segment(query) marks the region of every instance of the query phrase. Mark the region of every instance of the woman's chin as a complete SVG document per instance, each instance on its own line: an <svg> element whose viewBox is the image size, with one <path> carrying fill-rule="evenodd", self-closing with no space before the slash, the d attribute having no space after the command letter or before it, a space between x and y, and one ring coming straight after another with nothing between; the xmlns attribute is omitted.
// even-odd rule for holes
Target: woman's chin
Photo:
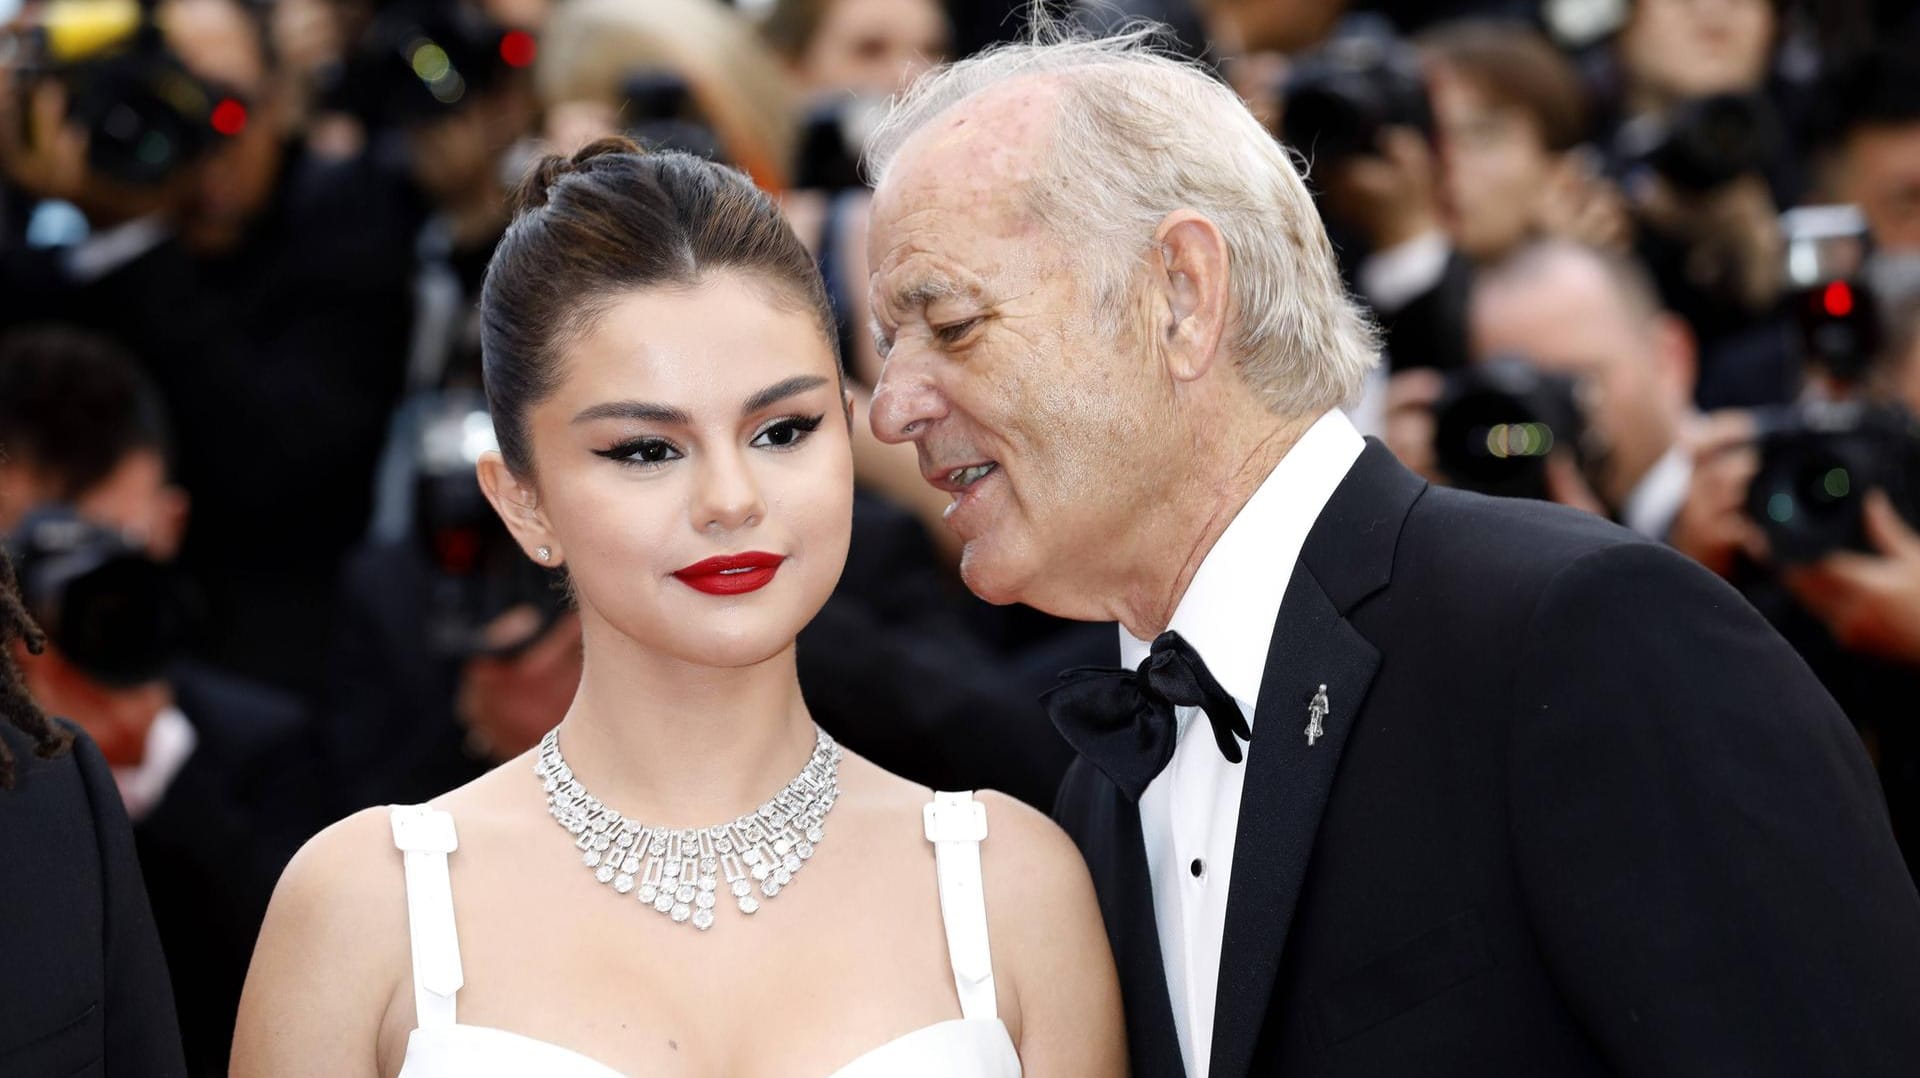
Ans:
<svg viewBox="0 0 1920 1078"><path fill-rule="evenodd" d="M784 619L777 625L769 624L766 618L753 625L686 625L666 647L688 663L723 669L743 669L759 665L777 657L792 647L800 625L787 623Z"/></svg>

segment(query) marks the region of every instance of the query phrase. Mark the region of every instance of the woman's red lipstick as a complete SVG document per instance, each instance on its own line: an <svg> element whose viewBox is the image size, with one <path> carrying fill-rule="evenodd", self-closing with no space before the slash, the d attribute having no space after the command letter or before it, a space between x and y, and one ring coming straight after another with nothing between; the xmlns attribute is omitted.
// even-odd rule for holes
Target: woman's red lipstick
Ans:
<svg viewBox="0 0 1920 1078"><path fill-rule="evenodd" d="M758 590L771 582L784 560L784 556L755 551L710 558L676 571L673 575L688 586L704 593L716 595L738 595Z"/></svg>

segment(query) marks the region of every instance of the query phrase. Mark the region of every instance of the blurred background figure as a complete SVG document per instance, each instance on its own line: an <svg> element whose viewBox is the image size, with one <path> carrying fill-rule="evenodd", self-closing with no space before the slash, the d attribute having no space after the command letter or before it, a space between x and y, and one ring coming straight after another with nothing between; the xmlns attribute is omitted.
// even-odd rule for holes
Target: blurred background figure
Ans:
<svg viewBox="0 0 1920 1078"><path fill-rule="evenodd" d="M1649 538L1666 542L1685 499L1692 474L1689 443L1696 418L1691 400L1696 361L1691 333L1680 319L1661 308L1657 294L1642 270L1628 259L1563 241L1544 241L1520 251L1477 280L1471 319L1474 354L1484 363L1519 362L1540 373L1541 390L1579 398L1559 407L1583 418L1580 431L1567 447L1576 469L1548 468L1546 496L1569 505L1592 505ZM1450 443L1439 448L1443 461L1462 458Z"/></svg>
<svg viewBox="0 0 1920 1078"><path fill-rule="evenodd" d="M1821 111L1821 138L1817 160L1825 201L1858 205L1880 250L1920 253L1920 77L1920 49L1887 46L1869 51L1855 62L1834 71L1827 84Z"/></svg>
<svg viewBox="0 0 1920 1078"><path fill-rule="evenodd" d="M192 1073L222 1074L245 969L273 882L300 840L325 820L305 710L286 694L189 660L186 654L200 615L192 583L169 565L187 518L184 495L170 483L168 429L158 395L130 358L104 339L67 329L12 333L0 348L0 443L10 450L0 469L0 503L26 609L48 632L43 652L16 655L26 692L41 709L73 721L98 746L126 808L174 988Z"/></svg>
<svg viewBox="0 0 1920 1078"><path fill-rule="evenodd" d="M1601 164L1590 143L1589 106L1576 69L1540 32L1520 22L1475 19L1442 24L1417 39L1427 63L1426 75L1441 145L1446 230L1456 249L1478 264L1498 260L1532 238L1559 236L1601 247L1624 249L1631 240L1630 224L1616 189L1599 174Z"/></svg>
<svg viewBox="0 0 1920 1078"><path fill-rule="evenodd" d="M951 35L945 11L935 0L776 0L761 23L762 34L788 65L794 80L811 99L850 95L884 99L910 86L926 69L945 60Z"/></svg>
<svg viewBox="0 0 1920 1078"><path fill-rule="evenodd" d="M10 560L0 551L0 856L9 865L33 868L0 875L0 944L12 959L0 983L0 1064L10 1074L185 1075L171 992L127 821L105 761L84 732L41 711L21 682L17 656L40 653L45 639L22 605Z"/></svg>
<svg viewBox="0 0 1920 1078"><path fill-rule="evenodd" d="M568 152L607 134L629 133L643 142L709 154L744 170L768 191L783 192L790 184L798 127L792 88L780 65L743 17L712 0L664 0L636 5L615 0L565 0L548 21L533 76L545 114L547 142L556 152ZM706 140L702 146L679 140Z"/></svg>
<svg viewBox="0 0 1920 1078"><path fill-rule="evenodd" d="M305 153L279 103L260 10L232 0L170 0L135 12L131 38L108 38L98 52L7 72L0 124L0 166L18 187L22 240L0 256L0 328L51 320L103 331L132 351L158 387L178 432L178 478L194 495L196 513L182 542L181 564L196 578L214 614L203 650L229 666L302 692L316 689L339 556L364 527L377 448L402 384L409 320L410 212L404 180L370 159L326 161ZM96 189L141 191L140 215L129 217L119 199L95 200ZM176 100L155 90L179 78L201 94ZM95 97L116 92L133 102L123 111ZM21 102L35 122L22 130Z"/></svg>

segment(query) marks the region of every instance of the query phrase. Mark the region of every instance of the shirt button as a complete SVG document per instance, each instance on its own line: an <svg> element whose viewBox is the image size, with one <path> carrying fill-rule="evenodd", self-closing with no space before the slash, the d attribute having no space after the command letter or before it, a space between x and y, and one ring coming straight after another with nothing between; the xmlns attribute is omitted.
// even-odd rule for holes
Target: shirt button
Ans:
<svg viewBox="0 0 1920 1078"><path fill-rule="evenodd" d="M1191 876L1197 880L1204 880L1206 872L1206 865L1202 859L1194 858L1189 867Z"/></svg>

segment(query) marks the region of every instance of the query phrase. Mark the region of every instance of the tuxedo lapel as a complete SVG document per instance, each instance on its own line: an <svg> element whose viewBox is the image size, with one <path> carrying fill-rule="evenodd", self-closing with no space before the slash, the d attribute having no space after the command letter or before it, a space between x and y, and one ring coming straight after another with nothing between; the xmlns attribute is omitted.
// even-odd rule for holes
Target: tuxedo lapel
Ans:
<svg viewBox="0 0 1920 1078"><path fill-rule="evenodd" d="M1321 820L1348 739L1380 663L1380 654L1346 619L1347 611L1387 584L1400 526L1425 484L1400 467L1380 444L1372 441L1336 491L1310 533L1276 619L1256 709L1236 836L1215 1010L1210 1078L1246 1078L1270 1000ZM1310 710L1323 685L1326 707L1321 733L1309 744Z"/></svg>
<svg viewBox="0 0 1920 1078"><path fill-rule="evenodd" d="M1114 854L1105 891L1113 896L1105 913L1125 1000L1125 1014L1133 1074L1175 1076L1184 1074L1160 944L1150 877L1137 805L1114 791L1113 799L1116 821L1112 833Z"/></svg>

